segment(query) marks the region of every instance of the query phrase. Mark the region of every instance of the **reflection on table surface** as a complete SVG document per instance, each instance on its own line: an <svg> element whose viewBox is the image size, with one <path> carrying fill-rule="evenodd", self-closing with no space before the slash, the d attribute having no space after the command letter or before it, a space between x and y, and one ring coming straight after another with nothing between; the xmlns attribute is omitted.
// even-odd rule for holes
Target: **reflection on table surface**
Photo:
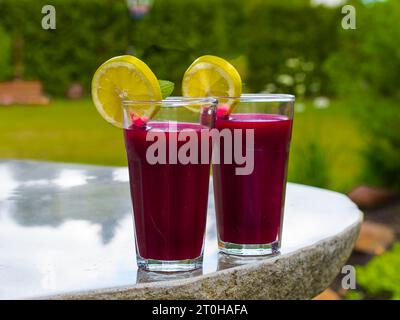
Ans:
<svg viewBox="0 0 400 320"><path fill-rule="evenodd" d="M203 275L203 269L201 268L202 269L197 269L192 271L180 272L163 273L161 272L153 272L147 271L140 269L137 270L137 275L136 282L137 284L148 283L163 281L181 280Z"/></svg>
<svg viewBox="0 0 400 320"><path fill-rule="evenodd" d="M191 277L233 267L245 263L253 263L254 259L240 259L218 254L212 188L210 192L207 231L203 269L192 272L168 275L137 270L136 263L133 227L127 168L89 166L28 161L0 161L0 298L18 298L50 295L56 293L122 286ZM282 255L301 248L341 231L356 220L353 205L342 195L313 188L289 184L283 235ZM334 202L334 206L327 206L329 202Z"/></svg>

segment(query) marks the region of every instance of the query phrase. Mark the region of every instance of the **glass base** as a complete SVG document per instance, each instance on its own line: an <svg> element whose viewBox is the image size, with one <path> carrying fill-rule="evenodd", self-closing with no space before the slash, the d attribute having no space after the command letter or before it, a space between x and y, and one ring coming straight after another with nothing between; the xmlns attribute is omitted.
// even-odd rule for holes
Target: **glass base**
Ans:
<svg viewBox="0 0 400 320"><path fill-rule="evenodd" d="M188 271L197 269L202 268L203 256L198 257L193 259L177 260L165 260L147 259L137 256L137 264L139 268L147 271L160 272L178 272L183 271L181 272Z"/></svg>
<svg viewBox="0 0 400 320"><path fill-rule="evenodd" d="M280 247L279 240L268 244L238 244L229 242L225 242L220 240L218 242L220 252L227 254L233 255L244 256L266 256L279 254Z"/></svg>

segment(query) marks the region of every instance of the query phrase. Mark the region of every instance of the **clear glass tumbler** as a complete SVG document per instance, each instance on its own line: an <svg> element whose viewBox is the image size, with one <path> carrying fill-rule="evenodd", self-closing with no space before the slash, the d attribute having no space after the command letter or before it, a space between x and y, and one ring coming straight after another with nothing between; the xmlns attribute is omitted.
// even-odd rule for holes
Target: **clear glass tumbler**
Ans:
<svg viewBox="0 0 400 320"><path fill-rule="evenodd" d="M207 144L209 140L208 130L214 126L216 100L211 98L185 98L177 97L159 101L124 101L124 133L129 171L130 184L134 215L137 262L139 268L152 271L184 271L199 268L202 264L209 186L211 148ZM143 110L152 110L150 119L142 115L147 113ZM203 152L208 148L209 153Z"/></svg>
<svg viewBox="0 0 400 320"><path fill-rule="evenodd" d="M278 253L280 248L286 183L286 176L292 128L294 101L294 96L279 94L246 94L238 98L224 98L220 99L215 127L219 132L220 138L215 150L219 153L219 157L213 160L213 179L218 233L219 247L220 251L228 254L241 255L268 255ZM230 114L226 113L228 109L232 110Z"/></svg>

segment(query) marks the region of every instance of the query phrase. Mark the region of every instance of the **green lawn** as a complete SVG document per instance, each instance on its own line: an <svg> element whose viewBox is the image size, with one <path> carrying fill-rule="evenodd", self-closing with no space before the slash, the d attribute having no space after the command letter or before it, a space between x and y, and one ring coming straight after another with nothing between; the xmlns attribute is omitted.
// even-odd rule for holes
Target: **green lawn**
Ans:
<svg viewBox="0 0 400 320"><path fill-rule="evenodd" d="M109 165L126 165L125 153L123 144L122 131L106 123L98 114L90 100L74 101L56 100L47 106L0 106L0 158L20 158L44 160ZM349 190L357 181L361 168L360 151L362 147L362 139L357 130L357 124L352 118L348 110L349 106L342 102L333 102L328 109L315 109L311 102L307 102L305 112L295 114L292 149L289 170L289 180L310 184L319 185L344 192ZM307 147L311 142L317 142L319 152L316 157L313 150ZM321 174L325 176L322 183L315 182L317 177Z"/></svg>
<svg viewBox="0 0 400 320"><path fill-rule="evenodd" d="M56 101L47 106L20 106L0 107L0 158L23 158L58 161L112 165L122 165L126 163L124 151L122 131L106 123L97 112L90 100L76 101Z"/></svg>

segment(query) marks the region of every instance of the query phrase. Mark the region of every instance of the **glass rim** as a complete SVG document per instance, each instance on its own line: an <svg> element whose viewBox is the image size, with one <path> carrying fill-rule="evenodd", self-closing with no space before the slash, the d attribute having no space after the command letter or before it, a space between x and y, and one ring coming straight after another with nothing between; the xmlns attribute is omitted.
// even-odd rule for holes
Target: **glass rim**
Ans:
<svg viewBox="0 0 400 320"><path fill-rule="evenodd" d="M122 106L127 107L140 104L141 105L160 105L161 108L167 108L182 107L186 106L203 104L208 105L217 105L219 101L215 98L211 97L181 97L174 96L159 100L122 100Z"/></svg>
<svg viewBox="0 0 400 320"><path fill-rule="evenodd" d="M260 102L294 102L295 100L295 96L290 94L282 94L278 93L274 94L264 93L260 93L252 94L254 93L250 94L243 94L239 97L219 97L216 99L233 100L238 100L243 103Z"/></svg>
<svg viewBox="0 0 400 320"><path fill-rule="evenodd" d="M156 104L163 108L168 108L181 107L190 105L207 104L212 105L216 105L221 102L218 100L238 100L242 103L263 102L295 102L295 96L290 94L284 94L278 93L274 94L264 93L252 93L250 94L243 94L239 97L232 97L228 96L222 97L193 97L171 96L161 100L122 100L122 106L125 107L138 104L143 105L152 105Z"/></svg>

